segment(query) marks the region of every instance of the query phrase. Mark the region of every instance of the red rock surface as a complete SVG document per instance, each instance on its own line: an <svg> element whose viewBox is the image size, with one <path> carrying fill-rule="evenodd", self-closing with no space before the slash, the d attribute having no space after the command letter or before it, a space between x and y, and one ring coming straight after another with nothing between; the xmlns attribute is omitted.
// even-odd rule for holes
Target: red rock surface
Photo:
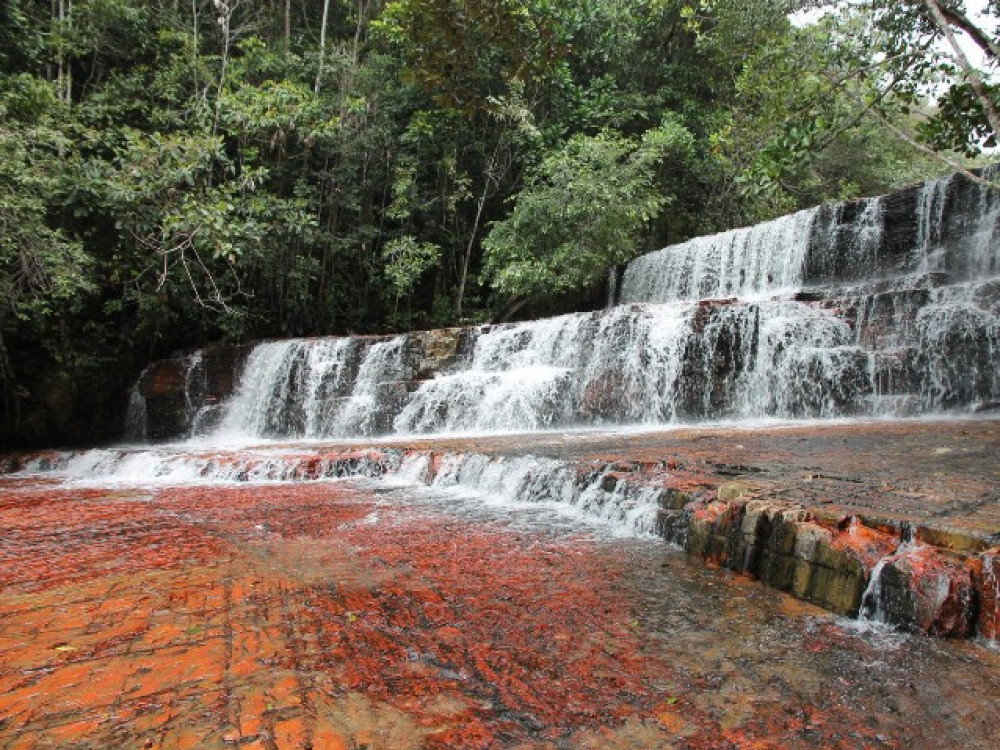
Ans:
<svg viewBox="0 0 1000 750"><path fill-rule="evenodd" d="M407 504L401 490L386 497L352 483L197 487L148 490L77 489L5 478L0 485L0 748L373 748L871 748L993 747L992 711L1000 697L1000 659L983 650L938 652L911 641L891 652L843 630L831 617L739 577L708 571L651 542L603 541L572 533L510 527L499 514L492 521ZM922 670L919 683L907 681L915 663Z"/></svg>
<svg viewBox="0 0 1000 750"><path fill-rule="evenodd" d="M982 556L982 564L973 570L973 576L980 603L979 635L983 638L1000 642L1000 549L992 549Z"/></svg>

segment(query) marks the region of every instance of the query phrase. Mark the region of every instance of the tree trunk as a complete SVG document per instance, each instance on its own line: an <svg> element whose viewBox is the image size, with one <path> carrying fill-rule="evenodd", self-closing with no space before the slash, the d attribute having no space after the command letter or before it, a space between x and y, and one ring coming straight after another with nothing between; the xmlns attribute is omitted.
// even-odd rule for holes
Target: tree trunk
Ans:
<svg viewBox="0 0 1000 750"><path fill-rule="evenodd" d="M943 12L938 0L922 0L938 28L943 33L952 49L954 59L961 68L984 110L987 120L995 135L1000 137L1000 114L994 101L987 91L978 70L971 63L959 44L954 30Z"/></svg>
<svg viewBox="0 0 1000 750"><path fill-rule="evenodd" d="M364 0L358 0L357 12L358 14L354 40L353 55L353 60L356 68L359 61L361 41L365 17L365 13Z"/></svg>
<svg viewBox="0 0 1000 750"><path fill-rule="evenodd" d="M195 102L200 98L198 76L198 61L200 41L199 36L198 22L199 18L198 9L198 0L191 0L192 18L192 57L191 66Z"/></svg>
<svg viewBox="0 0 1000 750"><path fill-rule="evenodd" d="M3 337L2 331L0 331L0 390L2 390L4 426L12 431L17 429L20 421L20 405L15 378Z"/></svg>
<svg viewBox="0 0 1000 750"><path fill-rule="evenodd" d="M486 180L483 191L477 203L477 208L475 218L460 269L459 283L457 288L454 314L456 323L460 323L463 312L463 301L472 251L474 246L485 203L487 199L490 180Z"/></svg>
<svg viewBox="0 0 1000 750"><path fill-rule="evenodd" d="M219 20L222 36L222 47L221 64L214 111L212 132L213 136L217 133L220 110L220 105L227 74L228 60L231 38L230 20L232 11L231 6L222 0L215 0L215 5L219 13Z"/></svg>
<svg viewBox="0 0 1000 750"><path fill-rule="evenodd" d="M509 322L510 318L515 314L534 298L531 294L523 297L516 297L511 299L500 315L493 319L491 322L496 323L504 323Z"/></svg>
<svg viewBox="0 0 1000 750"><path fill-rule="evenodd" d="M497 144L484 171L485 179L482 193L478 199L476 213L470 235L461 264L454 313L456 322L459 322L463 312L463 303L472 251L474 247L486 202L489 196L491 185L497 187L507 167L501 168L500 162L504 143L505 134L501 134L500 139Z"/></svg>
<svg viewBox="0 0 1000 750"><path fill-rule="evenodd" d="M285 0L284 7L284 38L285 50L287 53L290 49L291 23L291 0Z"/></svg>
<svg viewBox="0 0 1000 750"><path fill-rule="evenodd" d="M977 26L966 16L956 9L943 7L938 4L942 15L946 18L949 23L963 31L975 42L986 55L995 58L1000 58L1000 46L982 29Z"/></svg>
<svg viewBox="0 0 1000 750"><path fill-rule="evenodd" d="M70 67L65 55L64 40L65 30L71 26L72 0L53 0L53 16L58 25L59 41L57 52L57 63L56 86L57 99L68 104L71 100L72 88L72 76Z"/></svg>
<svg viewBox="0 0 1000 750"><path fill-rule="evenodd" d="M314 94L319 94L321 88L326 44L326 37L330 0L324 0L321 28L318 65L314 89Z"/></svg>

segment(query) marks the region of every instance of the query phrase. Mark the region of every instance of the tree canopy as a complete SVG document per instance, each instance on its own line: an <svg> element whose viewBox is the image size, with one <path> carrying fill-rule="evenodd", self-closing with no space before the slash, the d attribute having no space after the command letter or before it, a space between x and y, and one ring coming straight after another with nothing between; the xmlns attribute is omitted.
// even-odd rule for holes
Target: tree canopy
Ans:
<svg viewBox="0 0 1000 750"><path fill-rule="evenodd" d="M0 7L0 390L5 440L23 442L107 435L126 386L150 359L217 340L390 331L484 321L513 313L549 314L599 304L605 270L646 250L828 200L878 192L955 167L996 146L997 2L977 17L959 0L833 3L775 0L429 0L7 0ZM69 426L71 413L102 415ZM814 11L807 22L789 20L802 9Z"/></svg>

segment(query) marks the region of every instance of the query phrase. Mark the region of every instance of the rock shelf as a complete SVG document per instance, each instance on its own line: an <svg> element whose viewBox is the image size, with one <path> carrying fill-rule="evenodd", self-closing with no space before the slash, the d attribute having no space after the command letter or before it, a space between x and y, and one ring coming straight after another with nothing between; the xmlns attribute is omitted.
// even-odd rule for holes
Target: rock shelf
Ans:
<svg viewBox="0 0 1000 750"><path fill-rule="evenodd" d="M575 492L597 491L590 503L599 505L616 496L624 505L640 493L659 504L654 532L695 557L748 576L841 615L879 620L904 630L942 636L998 639L1000 632L1000 422L980 419L747 428L685 428L668 431L607 433L591 431L468 438L377 441L370 448L332 444L297 455L292 447L279 460L219 452L205 456L203 472L231 465L232 478L264 477L298 481L334 477L378 477L398 469L401 461L424 455L428 463L413 480L432 485L445 457L479 455L496 462L526 455L556 461L555 467L576 471ZM530 503L554 481L543 476L518 499ZM8 470L29 458L9 456Z"/></svg>
<svg viewBox="0 0 1000 750"><path fill-rule="evenodd" d="M843 615L874 617L905 630L943 636L998 638L998 578L1000 559L1000 423L989 420L820 425L779 428L695 428L632 434L581 433L459 440L404 444L408 449L499 454L518 452L573 461L583 476L609 464L613 469L603 482L662 487L658 533L696 557L757 578L762 582ZM881 590L872 585L872 574L881 561Z"/></svg>
<svg viewBox="0 0 1000 750"><path fill-rule="evenodd" d="M231 472L223 483L86 487L37 473L0 475L0 748L17 748L429 748L556 750L563 748L884 748L993 747L992 708L1000 698L1000 654L958 638L997 639L997 546L1000 522L999 422L984 419L754 428L695 428L656 432L574 432L453 439L376 441L205 453L196 465ZM458 456L488 463L520 461L529 455L570 479L590 501L656 501L656 532L691 553L651 538L589 539L578 532L518 527L508 509L483 517L428 513L407 501L415 483L434 483ZM846 619L831 617L809 602L839 613L880 618L907 630L955 638L931 648L929 638L853 635ZM4 456L3 469L58 467L67 453ZM417 466L406 485L360 479L396 473ZM311 481L335 476L358 477L354 482Z"/></svg>

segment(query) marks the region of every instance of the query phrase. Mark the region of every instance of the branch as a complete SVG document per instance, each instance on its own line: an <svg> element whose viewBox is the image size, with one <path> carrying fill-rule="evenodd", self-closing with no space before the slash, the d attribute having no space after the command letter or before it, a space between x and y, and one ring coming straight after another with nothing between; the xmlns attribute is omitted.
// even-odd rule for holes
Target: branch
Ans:
<svg viewBox="0 0 1000 750"><path fill-rule="evenodd" d="M990 126L995 134L1000 135L1000 115L993 100L986 91L985 86L977 70L971 63L959 44L953 28L949 23L942 10L938 0L923 0L935 23L944 35L952 48L955 58L968 80L970 85L980 102Z"/></svg>
<svg viewBox="0 0 1000 750"><path fill-rule="evenodd" d="M869 112L884 126L894 133L899 138L912 147L941 162L973 182L982 186L996 190L1000 190L1000 183L986 179L976 174L956 160L921 143L893 123L875 108L869 108ZM863 106L869 106L859 99L859 103Z"/></svg>
<svg viewBox="0 0 1000 750"><path fill-rule="evenodd" d="M500 324L509 322L511 318L515 314L528 303L534 299L535 293L521 296L515 296L509 299L507 305L499 315L490 320L490 324Z"/></svg>
<svg viewBox="0 0 1000 750"><path fill-rule="evenodd" d="M959 10L940 6L941 13L945 20L968 35L980 48L984 53L993 58L1000 58L1000 47L980 28Z"/></svg>
<svg viewBox="0 0 1000 750"><path fill-rule="evenodd" d="M896 74L889 85L881 89L877 89L877 95L875 99L861 108L855 115L848 119L848 121L839 127L832 130L825 139L821 140L816 149L817 152L822 152L844 133L858 125L868 113L868 109L874 109L875 106L883 101L894 89L900 80L900 74ZM837 87L838 83L833 85Z"/></svg>

